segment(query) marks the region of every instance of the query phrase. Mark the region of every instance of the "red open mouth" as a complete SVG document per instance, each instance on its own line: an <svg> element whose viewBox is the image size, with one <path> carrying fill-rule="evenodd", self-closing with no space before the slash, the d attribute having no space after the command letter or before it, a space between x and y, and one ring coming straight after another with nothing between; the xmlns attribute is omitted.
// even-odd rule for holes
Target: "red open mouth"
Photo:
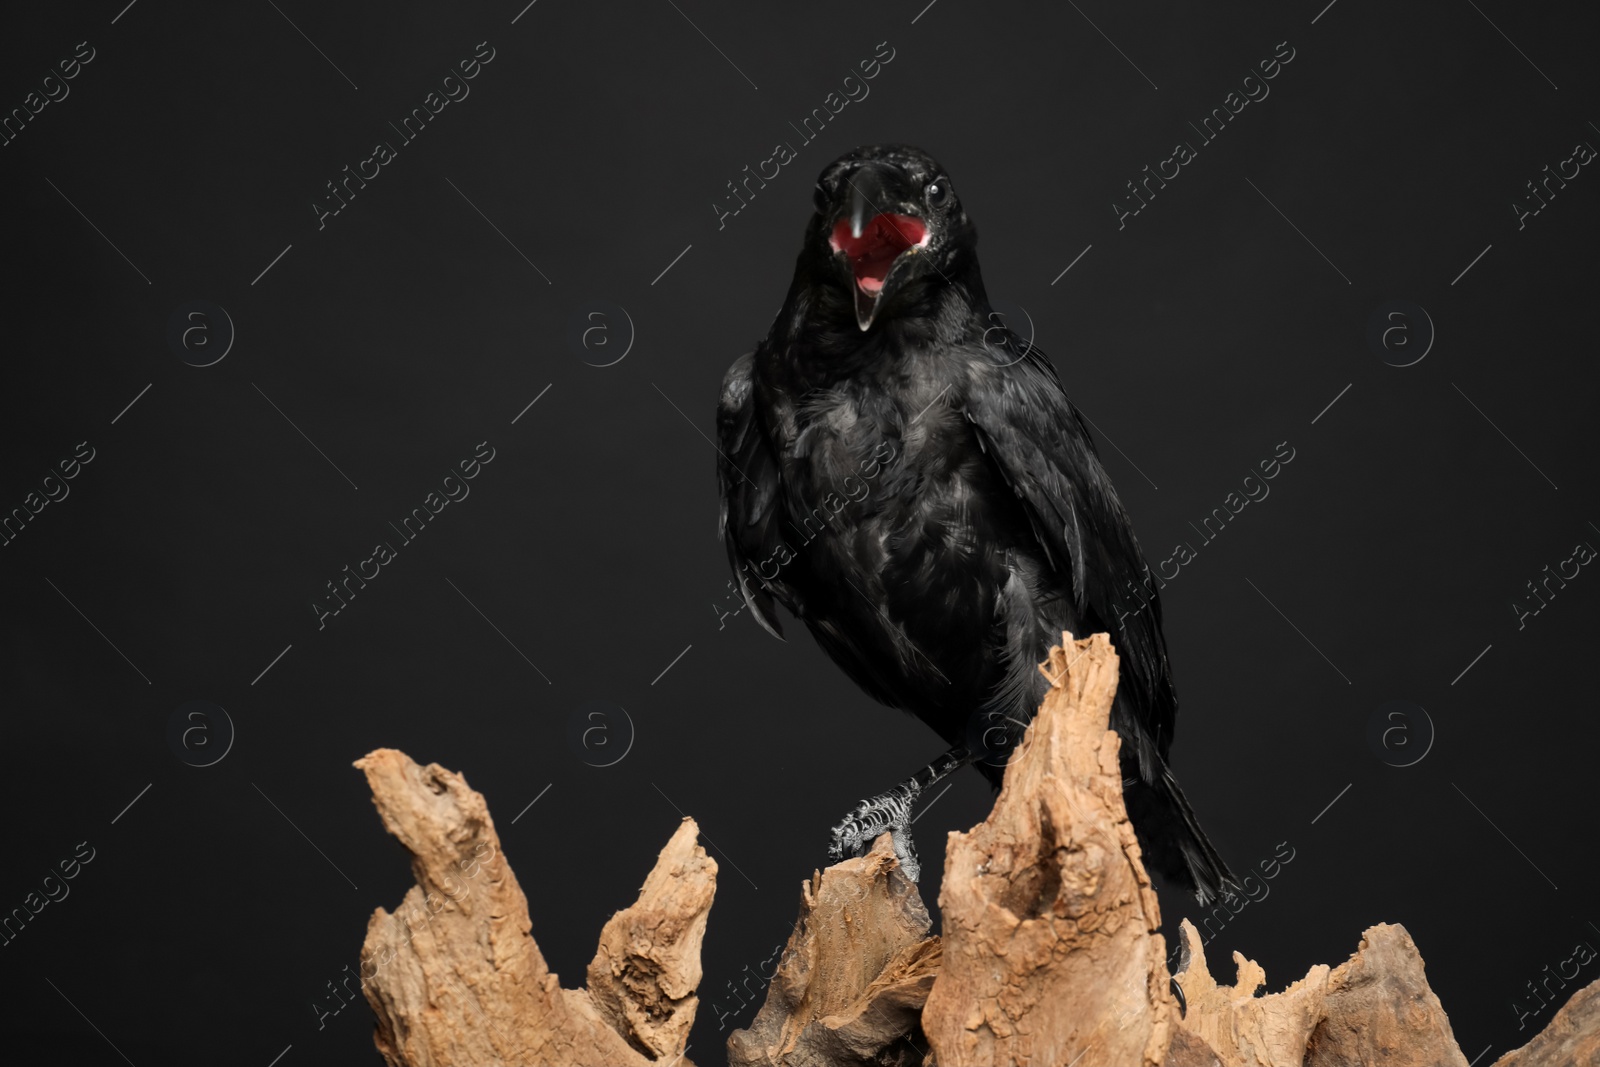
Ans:
<svg viewBox="0 0 1600 1067"><path fill-rule="evenodd" d="M843 252L850 261L856 284L863 294L875 298L881 292L885 278L897 258L908 249L923 244L928 229L922 220L903 214L883 213L875 216L863 227L860 237L852 236L850 222L843 218L834 226L829 245L837 252Z"/></svg>

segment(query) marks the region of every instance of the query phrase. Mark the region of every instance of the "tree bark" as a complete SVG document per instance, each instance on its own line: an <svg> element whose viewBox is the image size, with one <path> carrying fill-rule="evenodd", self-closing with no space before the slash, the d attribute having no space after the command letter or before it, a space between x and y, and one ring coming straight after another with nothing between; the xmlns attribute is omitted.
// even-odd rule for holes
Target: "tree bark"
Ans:
<svg viewBox="0 0 1600 1067"><path fill-rule="evenodd" d="M1498 1058L1491 1067L1593 1067L1600 1064L1600 979L1575 992L1544 1029L1525 1046Z"/></svg>
<svg viewBox="0 0 1600 1067"><path fill-rule="evenodd" d="M1053 686L1006 769L1003 788L989 816L971 831L950 833L940 898L945 939L934 938L921 896L900 870L887 833L866 854L814 873L801 887L800 916L755 1020L728 1040L731 1067L975 1067L1001 1064L1094 1067L1468 1067L1410 936L1398 925L1371 926L1350 959L1332 968L1320 964L1282 991L1264 994L1264 969L1235 951L1232 986L1211 978L1196 928L1181 923L1180 1005L1171 990L1158 905L1121 797L1118 735L1108 727L1119 661L1104 633L1080 641L1067 634L1041 669ZM698 1003L699 958L715 887L716 865L696 843L697 825L685 817L632 904L605 924L583 989L563 989L534 942L525 899L504 857L485 803L458 774L382 749L361 760L383 823L412 852L416 883L395 913L375 912L361 955L362 986L377 1018L376 1045L391 1067L680 1067ZM1526 1047L1501 1057L1493 1067L1561 1067L1600 1063L1600 981L1578 991Z"/></svg>
<svg viewBox="0 0 1600 1067"><path fill-rule="evenodd" d="M945 958L924 1012L923 1026L941 1067L1004 1063L1152 1066L1160 1065L1179 1017L1166 972L1158 904L1120 794L1119 737L1108 725L1120 662L1105 634L1055 648L1041 669L1054 685L1006 769L1002 790L988 819L968 833L950 833L940 898Z"/></svg>
<svg viewBox="0 0 1600 1067"><path fill-rule="evenodd" d="M411 851L416 884L393 915L379 907L370 921L361 956L362 986L377 1020L375 1043L390 1067L468 1067L479 1064L515 1064L530 1067L645 1067L683 1064L686 1038L695 1013L700 947L714 891L716 865L696 843L697 826L686 817L661 854L636 903L607 922L589 972L590 989L562 989L532 937L526 899L502 853L485 801L462 777L433 764L423 768L399 751L382 749L356 762L366 774L383 825Z"/></svg>
<svg viewBox="0 0 1600 1067"><path fill-rule="evenodd" d="M1275 994L1256 996L1266 980L1262 968L1236 951L1233 955L1237 975L1232 986L1219 986L1208 971L1199 933L1186 919L1179 925L1182 941L1178 979L1188 1006L1181 1026L1206 1044L1226 1067L1273 1067L1302 1063L1309 1038L1324 1014L1330 969L1325 965L1315 965L1306 977Z"/></svg>
<svg viewBox="0 0 1600 1067"><path fill-rule="evenodd" d="M1356 954L1328 974L1323 1016L1308 1039L1304 1067L1343 1067L1348 1064L1382 1064L1397 1067L1469 1067L1458 1046L1445 1012L1426 980L1422 958L1405 928L1395 924L1378 924L1365 931Z"/></svg>
<svg viewBox="0 0 1600 1067"><path fill-rule="evenodd" d="M802 884L800 918L784 950L765 1001L749 1029L734 1032L728 1043L730 1067L914 1067L922 1063L926 1043L917 1024L940 961L939 938L927 936L931 923L915 886L900 871L889 834L882 834L865 856L836 864Z"/></svg>

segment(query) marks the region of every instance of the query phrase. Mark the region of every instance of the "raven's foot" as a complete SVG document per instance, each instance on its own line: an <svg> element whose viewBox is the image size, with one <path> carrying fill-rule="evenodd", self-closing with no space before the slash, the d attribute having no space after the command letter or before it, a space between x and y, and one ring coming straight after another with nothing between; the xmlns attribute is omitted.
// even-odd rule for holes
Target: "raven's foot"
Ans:
<svg viewBox="0 0 1600 1067"><path fill-rule="evenodd" d="M891 834L895 852L904 875L914 883L920 879L920 866L909 829L912 805L922 790L913 782L905 782L884 794L862 801L834 830L828 856L835 861L863 855L879 835L887 830Z"/></svg>

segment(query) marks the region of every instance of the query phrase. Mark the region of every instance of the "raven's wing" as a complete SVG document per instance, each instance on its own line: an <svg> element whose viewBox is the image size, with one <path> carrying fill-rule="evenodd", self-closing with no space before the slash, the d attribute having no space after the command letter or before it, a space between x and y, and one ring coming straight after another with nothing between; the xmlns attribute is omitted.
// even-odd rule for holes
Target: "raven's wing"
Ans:
<svg viewBox="0 0 1600 1067"><path fill-rule="evenodd" d="M1176 706L1162 630L1160 603L1130 522L1101 463L1084 420L1070 402L1047 355L1008 332L1006 349L985 345L983 355L972 361L964 411L990 461L1021 501L1058 580L1067 587L1080 615L1091 617L1110 634L1122 660L1122 686L1157 753L1164 761L1173 736Z"/></svg>
<svg viewBox="0 0 1600 1067"><path fill-rule="evenodd" d="M781 624L774 608L774 599L798 615L798 597L792 587L777 578L778 564L788 556L777 530L777 513L781 489L779 466L764 433L756 407L752 374L754 353L747 353L731 365L723 380L717 418L719 441L718 479L720 494L719 528L742 593L763 628L782 639Z"/></svg>

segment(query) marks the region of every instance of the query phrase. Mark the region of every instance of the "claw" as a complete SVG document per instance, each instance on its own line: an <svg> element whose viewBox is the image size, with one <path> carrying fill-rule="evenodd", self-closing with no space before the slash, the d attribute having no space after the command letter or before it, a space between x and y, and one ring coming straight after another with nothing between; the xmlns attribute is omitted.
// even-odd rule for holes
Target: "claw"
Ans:
<svg viewBox="0 0 1600 1067"><path fill-rule="evenodd" d="M896 827L892 832L892 838L897 858L903 873L913 883L920 882L920 865L908 827Z"/></svg>
<svg viewBox="0 0 1600 1067"><path fill-rule="evenodd" d="M837 862L848 856L856 857L864 855L878 835L886 831L890 832L897 858L905 875L915 883L920 877L920 866L911 838L909 828L911 802L915 799L916 792L902 785L881 796L860 802L844 820L833 829L833 838L828 850L829 858Z"/></svg>

